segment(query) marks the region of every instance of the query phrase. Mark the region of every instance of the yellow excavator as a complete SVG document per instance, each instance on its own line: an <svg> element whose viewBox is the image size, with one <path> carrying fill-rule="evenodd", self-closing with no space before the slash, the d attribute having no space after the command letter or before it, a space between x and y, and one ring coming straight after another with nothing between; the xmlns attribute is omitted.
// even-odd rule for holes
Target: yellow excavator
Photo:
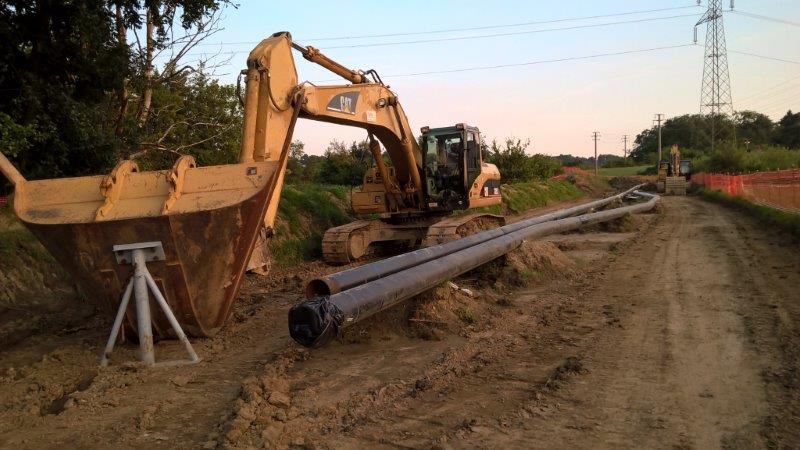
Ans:
<svg viewBox="0 0 800 450"><path fill-rule="evenodd" d="M691 178L691 173L692 167L691 160L685 159L682 160L680 151L677 145L672 145L670 149L669 160L660 162L658 167L657 190L668 195L685 195L687 191L687 187Z"/></svg>
<svg viewBox="0 0 800 450"><path fill-rule="evenodd" d="M323 239L323 252L328 262L344 263L367 254L375 246L385 242L427 245L454 239L476 222L485 227L503 223L500 217L477 214L452 218L451 211L501 204L500 175L496 167L483 161L479 129L463 124L440 128L423 127L419 142L414 136L397 97L372 69L366 72L351 70L321 54L317 49L294 44L288 32L279 32L262 41L248 54L241 150L238 164L198 167L191 156L181 156L169 170L139 171L134 160L121 161L108 175L27 181L1 153L0 170L15 187L13 206L15 213L67 270L90 297L115 309L134 270L125 259L131 244L148 249L147 267L183 329L194 336L210 336L226 321L246 269L262 267L268 259L267 240L273 231L296 119L302 118L365 128L376 165L365 173L363 185L351 195L355 213L377 215L377 219L360 221L328 230ZM298 82L292 50L347 80L349 84L326 86ZM170 321L163 315L152 316L155 335L170 335ZM124 325L130 333L136 326L135 315L129 307ZM385 148L392 165L384 164L380 143Z"/></svg>

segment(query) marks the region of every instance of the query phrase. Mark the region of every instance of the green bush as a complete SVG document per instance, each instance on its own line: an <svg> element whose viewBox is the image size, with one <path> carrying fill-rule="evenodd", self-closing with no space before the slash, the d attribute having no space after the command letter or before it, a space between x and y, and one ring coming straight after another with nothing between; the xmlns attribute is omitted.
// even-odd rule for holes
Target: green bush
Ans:
<svg viewBox="0 0 800 450"><path fill-rule="evenodd" d="M506 139L504 147L499 146L495 140L492 144L487 161L497 166L505 183L525 182L535 180L543 180L562 173L563 169L560 161L550 156L538 154L528 155L525 150L530 145L529 141Z"/></svg>
<svg viewBox="0 0 800 450"><path fill-rule="evenodd" d="M713 153L695 158L693 162L695 172L743 173L761 171L769 171L800 167L800 150L790 150L782 147L772 146L765 146L749 151L742 147L729 144L724 144L715 149Z"/></svg>

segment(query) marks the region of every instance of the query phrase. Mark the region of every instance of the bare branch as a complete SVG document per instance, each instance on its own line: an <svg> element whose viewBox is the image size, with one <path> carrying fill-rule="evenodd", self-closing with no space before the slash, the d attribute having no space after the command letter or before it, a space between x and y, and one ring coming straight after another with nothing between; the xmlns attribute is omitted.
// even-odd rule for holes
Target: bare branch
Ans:
<svg viewBox="0 0 800 450"><path fill-rule="evenodd" d="M175 150L176 151L196 146L214 139L220 136L229 130L234 127L234 122L226 126L221 130L217 133L209 137L193 143L176 147Z"/></svg>

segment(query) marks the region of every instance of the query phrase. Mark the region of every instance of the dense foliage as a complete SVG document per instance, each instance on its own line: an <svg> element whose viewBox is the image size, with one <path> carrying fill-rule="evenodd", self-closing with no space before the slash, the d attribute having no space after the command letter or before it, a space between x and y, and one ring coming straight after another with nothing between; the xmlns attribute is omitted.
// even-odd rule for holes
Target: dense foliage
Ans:
<svg viewBox="0 0 800 450"><path fill-rule="evenodd" d="M229 161L234 157L240 119L233 88L209 80L203 73L208 69L202 62L191 66L181 62L187 50L214 31L216 11L228 0L0 0L0 146L27 177L38 178L105 172L121 158L132 154L141 155L144 166L168 164L179 154L194 154L203 164ZM136 45L127 43L131 34L136 35Z"/></svg>
<svg viewBox="0 0 800 450"><path fill-rule="evenodd" d="M735 114L733 118L722 116L714 118L715 148L711 152L711 117L700 115L685 115L672 118L665 121L662 128L662 151L668 151L671 145L676 144L681 148L682 157L693 159L696 170L731 172L744 172L762 170L773 170L800 166L800 113L787 112L776 124L766 115L752 111L743 111ZM651 128L641 132L637 137L631 156L636 163L654 163L657 158L657 128Z"/></svg>
<svg viewBox="0 0 800 450"><path fill-rule="evenodd" d="M499 169L504 183L523 182L549 178L562 172L562 164L555 158L540 154L528 155L525 150L530 146L530 141L506 139L502 145L494 141L486 153L488 157L488 162L495 164Z"/></svg>
<svg viewBox="0 0 800 450"><path fill-rule="evenodd" d="M300 140L293 142L290 151L287 178L288 182L312 182L322 184L352 186L360 185L363 180L364 173L373 163L367 141L352 142L349 146L334 139L329 145L322 156L305 154L304 145Z"/></svg>

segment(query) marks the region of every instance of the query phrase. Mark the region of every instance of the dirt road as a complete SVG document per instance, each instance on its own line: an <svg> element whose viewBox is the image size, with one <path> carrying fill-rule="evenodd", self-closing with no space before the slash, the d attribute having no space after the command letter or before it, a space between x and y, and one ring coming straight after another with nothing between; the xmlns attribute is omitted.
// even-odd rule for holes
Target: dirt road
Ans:
<svg viewBox="0 0 800 450"><path fill-rule="evenodd" d="M445 286L407 308L386 312L371 326L352 331L343 341L313 352L296 347L287 336L284 312L297 297L302 279L289 275L266 286L252 280L245 289L233 323L216 338L196 343L204 362L194 367L149 371L130 364L99 371L94 367L106 325L39 335L0 353L0 441L0 447L32 448L121 446L171 448L223 447L392 448L757 448L800 444L800 401L797 366L800 355L800 255L797 242L765 229L741 214L694 198L664 198L662 213L642 216L630 226L555 237L517 258L527 269L517 273L529 286L518 290L505 285L509 277L494 278L486 271L469 274L455 282L478 293L474 298ZM160 357L180 353L175 343L161 343L156 350ZM131 358L133 350L125 350L119 358Z"/></svg>

